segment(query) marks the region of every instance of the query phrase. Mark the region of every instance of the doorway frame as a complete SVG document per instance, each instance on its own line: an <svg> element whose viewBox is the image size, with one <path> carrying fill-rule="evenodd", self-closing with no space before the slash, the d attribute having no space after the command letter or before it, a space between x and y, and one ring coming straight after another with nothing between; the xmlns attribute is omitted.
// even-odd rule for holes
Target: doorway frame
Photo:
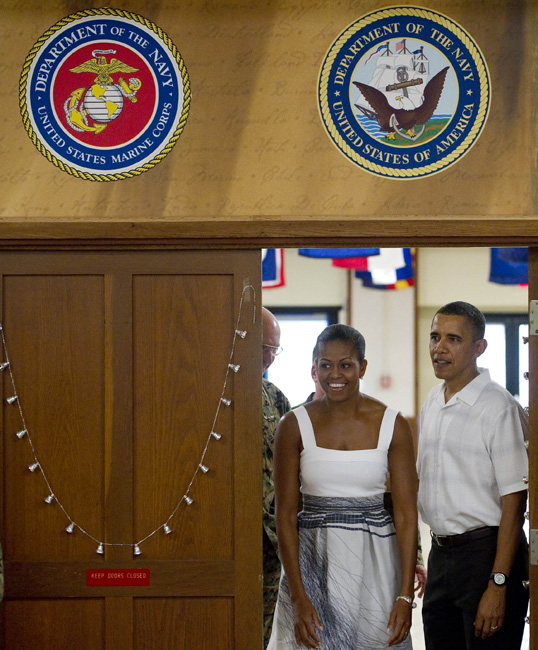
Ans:
<svg viewBox="0 0 538 650"><path fill-rule="evenodd" d="M271 247L295 248L306 247L459 247L524 246L529 248L529 279L528 300L538 300L538 219L532 216L501 216L492 218L486 216L393 218L385 217L356 220L350 218L338 220L312 217L300 218L270 215L264 218L225 218L185 221L130 221L58 222L33 219L4 221L0 223L0 252L10 250L66 250L70 251L117 250L226 250L261 249ZM538 336L529 336L529 486L534 487L529 493L528 507L530 530L538 529ZM538 644L538 566L530 565L530 648Z"/></svg>

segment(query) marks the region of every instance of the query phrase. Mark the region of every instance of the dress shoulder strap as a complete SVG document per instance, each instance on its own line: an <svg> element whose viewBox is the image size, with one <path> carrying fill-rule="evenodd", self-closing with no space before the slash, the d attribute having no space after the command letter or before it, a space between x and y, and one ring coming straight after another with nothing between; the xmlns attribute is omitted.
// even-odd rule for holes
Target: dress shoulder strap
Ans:
<svg viewBox="0 0 538 650"><path fill-rule="evenodd" d="M386 407L381 424L377 449L386 450L387 452L390 446L394 430L395 421L398 414L398 411L389 407Z"/></svg>
<svg viewBox="0 0 538 650"><path fill-rule="evenodd" d="M316 447L316 441L312 423L307 411L304 406L300 406L292 410L298 421L300 431L303 447L305 449L309 447Z"/></svg>

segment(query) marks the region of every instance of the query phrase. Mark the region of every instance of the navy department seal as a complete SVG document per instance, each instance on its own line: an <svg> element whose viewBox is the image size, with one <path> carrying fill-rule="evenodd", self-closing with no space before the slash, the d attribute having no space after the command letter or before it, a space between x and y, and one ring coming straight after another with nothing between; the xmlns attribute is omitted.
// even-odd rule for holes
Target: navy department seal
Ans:
<svg viewBox="0 0 538 650"><path fill-rule="evenodd" d="M378 10L364 16L346 28L329 48L321 67L318 85L318 104L323 125L334 144L351 161L368 172L388 178L407 179L426 177L439 172L461 159L476 142L486 123L491 99L491 87L487 65L478 47L464 29L448 17L428 9L411 6L398 6Z"/></svg>

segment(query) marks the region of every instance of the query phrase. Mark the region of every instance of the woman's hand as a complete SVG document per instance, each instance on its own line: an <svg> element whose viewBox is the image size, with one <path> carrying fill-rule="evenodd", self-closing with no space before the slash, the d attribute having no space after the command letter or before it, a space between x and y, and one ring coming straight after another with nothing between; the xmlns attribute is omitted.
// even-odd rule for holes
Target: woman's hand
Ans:
<svg viewBox="0 0 538 650"><path fill-rule="evenodd" d="M412 616L412 605L403 600L397 600L394 605L390 615L387 630L388 634L392 632L392 635L386 643L387 646L392 646L403 642L409 634L411 626Z"/></svg>
<svg viewBox="0 0 538 650"><path fill-rule="evenodd" d="M316 610L309 599L306 596L294 604L294 629L296 642L299 646L303 645L308 648L319 648L321 641L317 631L322 631L322 626L319 620Z"/></svg>

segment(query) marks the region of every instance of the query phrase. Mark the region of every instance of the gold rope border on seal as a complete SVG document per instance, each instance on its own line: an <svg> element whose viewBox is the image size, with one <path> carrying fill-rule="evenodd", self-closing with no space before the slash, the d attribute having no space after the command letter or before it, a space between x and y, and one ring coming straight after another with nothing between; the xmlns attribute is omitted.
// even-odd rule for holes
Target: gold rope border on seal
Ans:
<svg viewBox="0 0 538 650"><path fill-rule="evenodd" d="M468 152L486 121L489 109L488 97L491 93L488 70L482 54L466 32L455 22L442 14L436 13L417 7L400 7L396 10L389 8L380 10L366 16L346 29L330 49L320 73L320 110L324 124L331 135L336 146L361 167L377 175L391 176L398 180L407 180L437 173ZM352 34L373 22L399 15L408 15L431 20L443 26L456 35L467 48L476 66L480 82L480 98L478 110L474 124L465 139L447 156L440 161L415 169L393 169L368 161L351 148L341 136L331 117L329 109L327 93L328 79L334 59L340 54L340 48Z"/></svg>
<svg viewBox="0 0 538 650"><path fill-rule="evenodd" d="M26 59L22 70L19 85L19 104L24 126L31 140L38 150L51 162L60 169L78 178L95 181L115 181L135 177L151 169L165 158L179 138L187 120L191 99L190 83L186 67L181 56L174 43L164 31L156 25L142 16L128 11L108 8L97 8L84 10L67 16L48 29L33 46ZM161 152L152 160L133 170L114 174L97 174L78 170L60 160L41 143L33 128L29 117L26 98L27 92L27 79L32 61L43 45L53 34L69 23L88 16L105 15L117 16L130 19L145 26L158 35L168 48L178 64L183 84L183 109L178 123L172 136Z"/></svg>

